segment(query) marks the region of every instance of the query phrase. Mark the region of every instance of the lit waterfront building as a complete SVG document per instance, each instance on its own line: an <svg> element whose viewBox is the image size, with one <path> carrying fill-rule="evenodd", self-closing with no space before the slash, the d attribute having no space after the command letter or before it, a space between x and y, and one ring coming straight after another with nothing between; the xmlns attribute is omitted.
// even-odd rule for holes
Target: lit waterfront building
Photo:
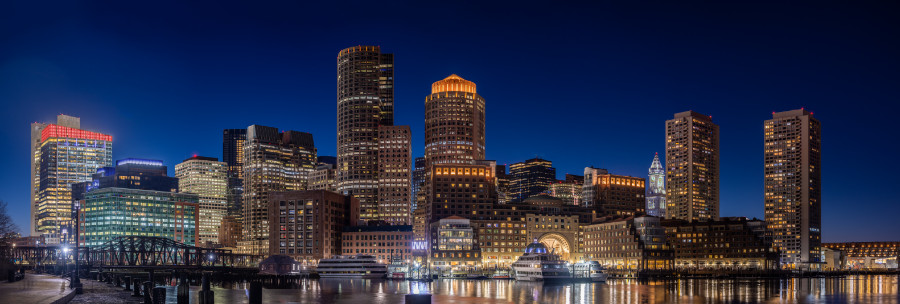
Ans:
<svg viewBox="0 0 900 304"><path fill-rule="evenodd" d="M737 269L778 269L780 257L778 250L772 246L771 240L767 234L765 224L762 220L739 217L724 217L718 220L688 222L683 220L664 220L662 224L665 228L668 239L673 248L675 256L675 266L679 268L720 269L724 268Z"/></svg>
<svg viewBox="0 0 900 304"><path fill-rule="evenodd" d="M58 236L65 232L71 232L73 223L71 184L90 181L98 169L112 165L112 136L104 134L82 130L80 124L80 118L64 115L58 115L56 124L40 123L33 123L31 129L31 207L30 230L32 235L49 234Z"/></svg>
<svg viewBox="0 0 900 304"><path fill-rule="evenodd" d="M413 238L412 226L408 225L394 225L392 226L354 226L344 227L342 235L342 255L354 255L358 254L371 255L383 263L390 263L394 261L404 261L413 258L411 253Z"/></svg>
<svg viewBox="0 0 900 304"><path fill-rule="evenodd" d="M269 239L267 251L261 254L279 255L287 255L304 264L316 264L318 260L341 254L341 233L344 226L349 226L358 220L357 210L359 201L355 198L324 190L311 190L307 191L291 191L270 193L268 203L268 220L271 224L268 228Z"/></svg>
<svg viewBox="0 0 900 304"><path fill-rule="evenodd" d="M244 145L244 172L243 215L242 221L243 239L238 245L239 251L251 254L263 255L268 253L269 249L268 239L269 235L269 195L274 192L305 190L309 173L315 169L317 157L312 134L295 131L280 132L277 128L255 125L251 125L247 132L247 141Z"/></svg>
<svg viewBox="0 0 900 304"><path fill-rule="evenodd" d="M219 162L217 158L194 156L175 166L175 175L178 179L180 192L197 194L199 201L199 220L198 224L199 244L205 246L214 243L218 243L220 227L227 212L227 201L228 187L227 167L225 162Z"/></svg>
<svg viewBox="0 0 900 304"><path fill-rule="evenodd" d="M556 179L556 172L552 165L551 161L538 158L534 158L522 162L511 164L509 168L511 197L510 201L515 202L519 202L529 197L536 195L549 193L549 187Z"/></svg>
<svg viewBox="0 0 900 304"><path fill-rule="evenodd" d="M440 274L450 274L456 271L464 273L478 269L481 265L481 251L478 244L475 233L470 220L457 216L451 216L438 220L430 225L429 249L430 255L429 263L435 273Z"/></svg>
<svg viewBox="0 0 900 304"><path fill-rule="evenodd" d="M611 217L600 219L597 223L589 225L584 229L584 238L585 256L590 260L597 261L609 269L638 270L669 270L673 268L674 261L673 252L667 242L665 230L661 225L659 218L650 216L632 217Z"/></svg>
<svg viewBox="0 0 900 304"><path fill-rule="evenodd" d="M675 114L673 119L666 121L666 163L667 167L666 180L666 217L685 220L714 220L719 218L719 126L713 123L711 117L691 111L687 111Z"/></svg>
<svg viewBox="0 0 900 304"><path fill-rule="evenodd" d="M178 193L163 191L132 189L111 187L97 189L87 192L78 216L80 226L79 246L98 247L118 236L142 236L163 237L191 246L198 244L197 224L199 213L198 195L194 194Z"/></svg>
<svg viewBox="0 0 900 304"><path fill-rule="evenodd" d="M665 188L665 169L659 161L658 154L656 154L649 169L649 182L646 188L646 210L648 215L660 217L665 217L666 213Z"/></svg>
<svg viewBox="0 0 900 304"><path fill-rule="evenodd" d="M393 81L393 54L382 53L379 46L356 46L340 50L337 59L337 174L337 190L346 195L352 195L360 200L360 216L362 221L377 220L378 210L377 202L378 176L378 126L393 126Z"/></svg>
<svg viewBox="0 0 900 304"><path fill-rule="evenodd" d="M769 229L773 234L775 247L781 250L782 258L781 262L792 267L808 266L813 267L822 261L821 234L821 130L820 123L810 112L801 109L790 111L773 113L773 118L765 121L764 154L765 220Z"/></svg>
<svg viewBox="0 0 900 304"><path fill-rule="evenodd" d="M378 126L378 182L377 219L386 222L391 225L411 225L411 204L410 200L411 174L411 131L409 126Z"/></svg>
<svg viewBox="0 0 900 304"><path fill-rule="evenodd" d="M425 100L425 150L426 166L432 166L436 164L471 164L476 160L485 159L485 101L477 92L475 83L464 79L454 74L442 80L433 83L431 93Z"/></svg>
<svg viewBox="0 0 900 304"><path fill-rule="evenodd" d="M645 213L645 179L641 178L621 175L611 174L606 169L602 169L587 167L584 172L584 184L582 190L582 200L584 206L591 208L597 212L599 216L615 215L620 216L635 216Z"/></svg>
<svg viewBox="0 0 900 304"><path fill-rule="evenodd" d="M900 242L846 242L842 243L822 243L823 248L839 251L843 259L843 265L836 265L840 268L856 270L871 269L898 269L898 258L900 258Z"/></svg>

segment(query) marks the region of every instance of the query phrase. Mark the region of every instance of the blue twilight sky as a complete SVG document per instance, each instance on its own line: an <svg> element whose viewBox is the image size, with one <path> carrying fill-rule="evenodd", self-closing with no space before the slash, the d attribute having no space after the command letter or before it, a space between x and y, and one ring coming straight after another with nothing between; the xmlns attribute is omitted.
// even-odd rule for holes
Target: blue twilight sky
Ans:
<svg viewBox="0 0 900 304"><path fill-rule="evenodd" d="M823 125L823 233L825 241L898 241L900 202L890 174L900 171L895 155L899 145L894 132L900 94L900 11L897 2L798 5L781 1L744 1L725 4L687 1L628 4L562 4L550 1L484 4L480 1L408 2L372 1L319 6L283 1L206 2L132 1L4 1L0 6L0 143L0 200L7 201L18 226L28 228L29 123L54 120L59 112L81 117L83 128L114 135L114 158L138 157L164 160L170 167L193 154L221 157L221 130L259 124L314 133L319 155L334 155L336 131L336 55L341 48L370 43L396 55L396 124L410 124L414 132L414 156L422 155L423 103L432 83L453 73L475 82L487 105L487 156L507 164L538 156L554 161L559 177L591 165L628 175L646 176L654 153L664 151L664 122L676 112L692 110L711 115L721 129L721 216L763 217L763 123L773 112L804 107L814 112Z"/></svg>

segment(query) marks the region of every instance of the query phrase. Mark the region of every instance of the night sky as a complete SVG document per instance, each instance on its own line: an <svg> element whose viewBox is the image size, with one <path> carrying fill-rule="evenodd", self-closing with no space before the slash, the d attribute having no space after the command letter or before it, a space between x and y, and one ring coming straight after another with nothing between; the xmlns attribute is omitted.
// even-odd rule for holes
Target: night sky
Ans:
<svg viewBox="0 0 900 304"><path fill-rule="evenodd" d="M320 8L303 4L247 4L111 1L4 1L0 6L0 143L0 200L7 201L18 226L27 234L29 211L29 126L34 121L53 122L59 113L82 117L82 128L114 135L114 160L129 157L163 159L174 175L174 165L194 154L221 158L222 130L257 124L314 133L319 155L336 155L336 56L343 47L379 44L384 52L395 53L395 124L409 124L414 131L413 156L423 154L424 99L432 83L454 73L476 83L487 104L487 156L504 165L539 156L553 161L560 179L567 173L581 174L585 166L605 167L613 173L645 177L655 152L664 153L664 122L677 112L692 110L712 116L721 133L721 216L763 217L763 123L774 112L806 107L823 123L823 241L900 241L900 199L892 176L900 170L895 132L900 91L900 6L895 2L798 5L778 2L727 4L716 3L566 6L553 1L484 5L476 1L427 4L377 1Z"/></svg>

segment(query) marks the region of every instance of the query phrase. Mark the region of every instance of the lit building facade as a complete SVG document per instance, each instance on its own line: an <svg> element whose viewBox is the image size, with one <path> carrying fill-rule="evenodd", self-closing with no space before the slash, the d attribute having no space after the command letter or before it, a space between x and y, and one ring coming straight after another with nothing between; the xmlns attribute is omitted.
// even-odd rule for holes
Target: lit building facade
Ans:
<svg viewBox="0 0 900 304"><path fill-rule="evenodd" d="M199 220L198 224L199 244L204 246L214 243L218 243L222 222L227 213L227 203L228 187L227 166L226 162L219 162L217 158L195 156L185 160L175 166L175 175L178 179L180 192L197 194L199 201Z"/></svg>
<svg viewBox="0 0 900 304"><path fill-rule="evenodd" d="M485 101L477 92L475 83L464 79L454 74L442 80L433 83L431 93L425 100L425 156L428 167L437 164L471 164L476 160L481 160L485 158Z"/></svg>
<svg viewBox="0 0 900 304"><path fill-rule="evenodd" d="M438 164L433 166L429 186L431 191L426 212L429 224L446 217L455 216L466 218L474 218L488 214L494 206L497 200L494 188L494 171L489 166L454 164Z"/></svg>
<svg viewBox="0 0 900 304"><path fill-rule="evenodd" d="M429 261L434 273L442 275L450 274L454 272L466 272L475 270L481 268L481 251L477 241L477 237L469 219L456 216L451 216L440 220L430 224L430 237L428 242L430 245L430 259Z"/></svg>
<svg viewBox="0 0 900 304"><path fill-rule="evenodd" d="M714 220L719 218L719 126L713 123L711 117L691 111L687 111L675 114L673 119L666 121L666 163L667 167L666 180L666 217L685 220Z"/></svg>
<svg viewBox="0 0 900 304"><path fill-rule="evenodd" d="M510 185L510 202L519 202L532 196L536 195L549 193L549 189L551 184L556 181L556 172L552 165L551 161L539 158L536 158L509 165Z"/></svg>
<svg viewBox="0 0 900 304"><path fill-rule="evenodd" d="M337 190L346 195L350 195L359 198L361 221L377 220L378 212L377 200L378 180L378 126L393 126L393 81L393 54L382 53L379 46L357 46L340 50L337 60Z"/></svg>
<svg viewBox="0 0 900 304"><path fill-rule="evenodd" d="M584 229L585 255L588 260L598 261L602 265L609 269L630 270L669 270L673 269L674 262L672 249L668 245L665 231L657 217L643 216L641 217L610 217L599 220L598 223L589 225Z"/></svg>
<svg viewBox="0 0 900 304"><path fill-rule="evenodd" d="M823 243L823 248L839 251L841 256L843 256L843 264L837 267L841 268L856 270L873 269L898 269L898 257L900 257L900 242L847 242L845 243Z"/></svg>
<svg viewBox="0 0 900 304"><path fill-rule="evenodd" d="M646 189L646 210L648 215L660 217L665 217L666 213L665 188L665 169L660 163L658 155L655 155L650 167L648 176L649 180Z"/></svg>
<svg viewBox="0 0 900 304"><path fill-rule="evenodd" d="M247 139L247 129L225 129L223 132L223 162L225 162L227 167L228 185L228 215L238 220L242 217L243 210L242 206L243 184L244 144Z"/></svg>
<svg viewBox="0 0 900 304"><path fill-rule="evenodd" d="M773 113L773 118L765 121L764 154L765 219L774 239L774 246L781 250L782 262L790 267L813 267L822 261L821 234L821 131L820 122L809 112L801 109L790 111Z"/></svg>
<svg viewBox="0 0 900 304"><path fill-rule="evenodd" d="M698 221L688 222L681 220L666 220L663 224L675 254L675 266L679 268L710 269L779 269L780 254L773 246L767 235L765 224L762 220L749 220L745 218L737 217L730 218L726 217L713 221Z"/></svg>
<svg viewBox="0 0 900 304"><path fill-rule="evenodd" d="M412 259L412 247L413 237L412 226L408 225L381 226L354 226L344 227L342 237L342 255L354 255L359 254L372 255L382 263L390 263L394 261L404 261Z"/></svg>
<svg viewBox="0 0 900 304"><path fill-rule="evenodd" d="M583 187L583 183L573 183L565 181L558 181L550 185L550 195L554 197L559 198L563 200L565 204L572 205L581 205L582 193Z"/></svg>
<svg viewBox="0 0 900 304"><path fill-rule="evenodd" d="M610 215L619 216L634 216L645 214L645 179L641 178L621 175L611 174L605 169L601 169L586 167L584 173L584 184L582 190L583 205L596 210L599 216L606 216Z"/></svg>
<svg viewBox="0 0 900 304"><path fill-rule="evenodd" d="M162 191L119 188L101 188L87 192L78 216L81 227L79 237L79 246L95 247L100 246L116 237L123 236L141 236L164 237L191 246L197 245L199 241L197 226L199 214L198 196L194 194L178 193Z"/></svg>
<svg viewBox="0 0 900 304"><path fill-rule="evenodd" d="M315 265L319 259L341 254L341 233L344 227L349 226L357 221L358 200L352 197L342 195L334 192L322 190L275 192L270 194L268 220L271 224L268 231L269 235L268 250L263 254L270 255L287 255L306 265Z"/></svg>
<svg viewBox="0 0 900 304"><path fill-rule="evenodd" d="M45 234L58 235L71 233L73 227L73 199L70 184L90 181L98 169L112 165L112 136L104 134L82 130L79 118L59 114L56 124L34 123L31 129L31 209L30 228L33 235ZM70 239L69 235L63 238Z"/></svg>
<svg viewBox="0 0 900 304"><path fill-rule="evenodd" d="M319 163L315 170L309 173L307 190L321 190L336 191L335 182L336 170L332 164L323 163Z"/></svg>
<svg viewBox="0 0 900 304"><path fill-rule="evenodd" d="M415 210L418 205L418 195L421 191L424 195L424 190L426 183L426 174L427 176L425 157L416 157L414 161L414 167L412 176L411 193L411 210Z"/></svg>
<svg viewBox="0 0 900 304"><path fill-rule="evenodd" d="M412 181L411 144L411 131L409 126L378 126L378 182L377 219L392 225L411 225L411 200L410 189Z"/></svg>
<svg viewBox="0 0 900 304"><path fill-rule="evenodd" d="M292 131L279 132L277 128L255 125L248 127L247 140L244 146L244 173L243 214L242 218L243 240L238 245L240 251L251 254L262 255L269 253L269 195L275 192L305 190L309 173L315 169L317 157L312 135L304 132Z"/></svg>

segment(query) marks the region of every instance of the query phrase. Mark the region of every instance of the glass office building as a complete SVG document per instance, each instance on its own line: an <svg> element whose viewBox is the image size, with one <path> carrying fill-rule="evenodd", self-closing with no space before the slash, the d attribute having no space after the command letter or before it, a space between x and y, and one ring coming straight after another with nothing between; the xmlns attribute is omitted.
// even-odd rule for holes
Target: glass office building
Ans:
<svg viewBox="0 0 900 304"><path fill-rule="evenodd" d="M79 223L81 230L79 241L80 246L97 247L119 236L148 236L169 238L182 243L193 246L198 243L197 223L199 212L198 196L194 194L120 188L101 188L86 193L83 205L78 215Z"/></svg>

